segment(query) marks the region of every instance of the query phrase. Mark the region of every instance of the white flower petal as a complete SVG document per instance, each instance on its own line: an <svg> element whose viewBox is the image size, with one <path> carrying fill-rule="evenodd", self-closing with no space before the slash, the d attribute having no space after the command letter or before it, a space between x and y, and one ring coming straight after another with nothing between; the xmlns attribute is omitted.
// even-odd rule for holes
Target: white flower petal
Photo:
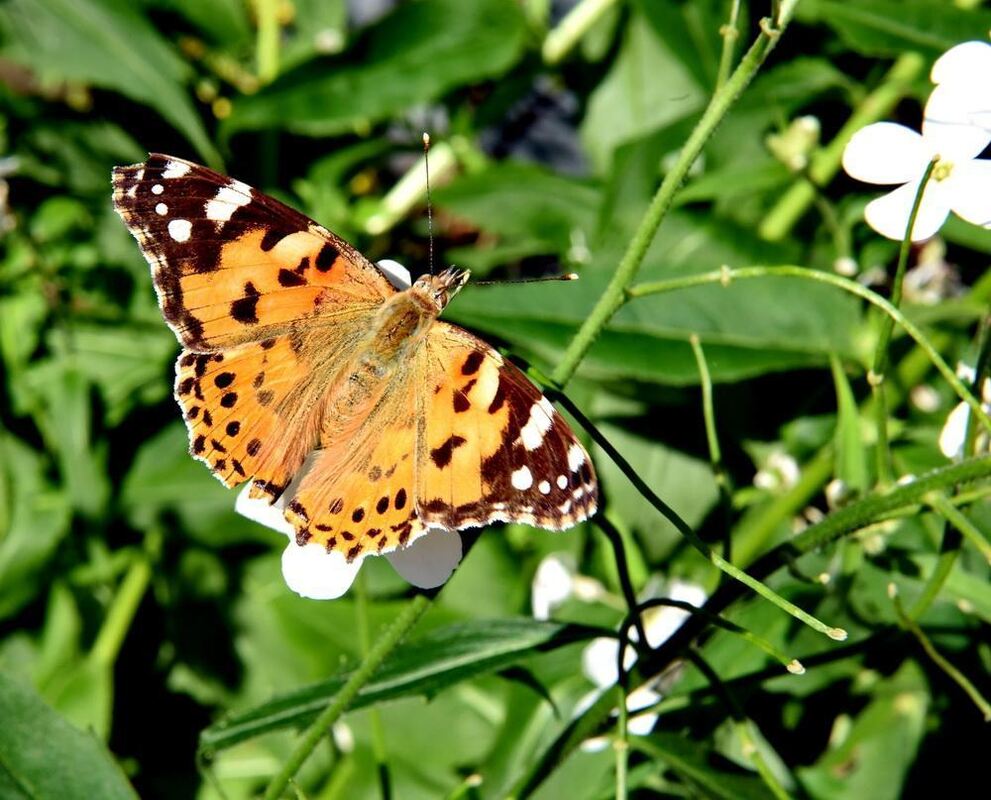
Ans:
<svg viewBox="0 0 991 800"><path fill-rule="evenodd" d="M409 288L412 282L410 272L403 265L396 261L389 259L384 259L377 262L377 266L389 280L396 289L403 290Z"/></svg>
<svg viewBox="0 0 991 800"><path fill-rule="evenodd" d="M958 215L967 221L983 227L991 227L991 160L973 160L955 165L951 174L944 182L951 209Z"/></svg>
<svg viewBox="0 0 991 800"><path fill-rule="evenodd" d="M979 85L991 72L991 44L983 41L971 41L954 46L940 57L934 64L931 73L931 80L937 84L952 82L967 86Z"/></svg>
<svg viewBox="0 0 991 800"><path fill-rule="evenodd" d="M941 452L948 458L958 458L962 453L965 439L967 423L970 415L970 407L961 401L950 413L939 436L938 442Z"/></svg>
<svg viewBox="0 0 991 800"><path fill-rule="evenodd" d="M235 504L236 512L266 527L288 536L291 540L295 540L295 531L291 524L284 518L284 508L286 503L293 495L298 487L318 458L320 451L316 450L309 454L284 492L272 504L263 498L250 499L249 494L251 483L247 483L238 495Z"/></svg>
<svg viewBox="0 0 991 800"><path fill-rule="evenodd" d="M986 91L980 94L964 90L955 84L943 84L934 89L925 107L922 134L931 155L936 154L955 163L975 158L985 149L991 140L991 130L976 122L978 116L991 110L991 92Z"/></svg>
<svg viewBox="0 0 991 800"><path fill-rule="evenodd" d="M633 713L638 709L651 707L662 699L662 695L646 684L630 693L627 697L627 709ZM628 732L633 735L647 736L651 733L658 718L657 714L652 712L639 714L630 718L627 725Z"/></svg>
<svg viewBox="0 0 991 800"><path fill-rule="evenodd" d="M689 615L689 611L669 606L657 606L646 611L643 616L644 627L649 646L657 648L680 628ZM695 606L701 606L705 601L707 596L703 588L697 584L675 579L661 596L666 596L671 599L690 603Z"/></svg>
<svg viewBox="0 0 991 800"><path fill-rule="evenodd" d="M920 181L918 179L872 201L865 207L865 218L870 227L885 237L895 240L903 240ZM945 193L937 182L929 181L912 232L912 241L919 241L930 238L939 230L949 213L949 203Z"/></svg>
<svg viewBox="0 0 991 800"><path fill-rule="evenodd" d="M931 153L920 134L902 125L888 122L882 122L869 125L855 133L843 151L843 166L846 172L856 179L869 183L888 185L908 182L923 173L931 157Z"/></svg>
<svg viewBox="0 0 991 800"><path fill-rule="evenodd" d="M284 518L282 498L272 505L264 498L250 498L249 493L251 486L250 481L239 493L235 503L235 511L240 514L262 525L294 539L295 533L293 526Z"/></svg>
<svg viewBox="0 0 991 800"><path fill-rule="evenodd" d="M426 589L442 586L446 582L460 562L463 552L461 536L456 532L440 528L431 528L424 534L405 547L391 552L385 555L395 570L412 585Z"/></svg>
<svg viewBox="0 0 991 800"><path fill-rule="evenodd" d="M601 637L593 640L584 650L582 654L582 671L588 679L601 689L613 686L618 680L618 666L617 659L619 648L619 640L605 637ZM632 647L627 647L624 657L624 667L628 669L636 662L636 654Z"/></svg>
<svg viewBox="0 0 991 800"><path fill-rule="evenodd" d="M282 558L282 569L284 578L288 587L303 597L321 600L338 598L345 594L352 584L360 569L364 557L357 558L349 564L344 555L337 551L329 552L321 544L311 543L301 546L291 541L284 551Z"/></svg>
<svg viewBox="0 0 991 800"><path fill-rule="evenodd" d="M540 620L549 619L552 612L573 594L575 582L572 567L558 554L550 554L541 561L534 576L531 591L531 604L534 618Z"/></svg>

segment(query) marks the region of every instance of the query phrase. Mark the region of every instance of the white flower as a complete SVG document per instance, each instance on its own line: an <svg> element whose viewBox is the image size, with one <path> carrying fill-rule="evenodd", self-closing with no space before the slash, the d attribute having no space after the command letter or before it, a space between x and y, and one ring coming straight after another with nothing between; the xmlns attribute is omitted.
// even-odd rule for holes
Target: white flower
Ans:
<svg viewBox="0 0 991 800"><path fill-rule="evenodd" d="M333 599L342 596L350 587L357 575L365 558L374 554L363 554L349 564L341 552L327 552L323 546L315 543L296 544L295 530L284 517L284 507L317 457L314 451L307 459L283 494L273 503L249 497L250 484L241 491L235 503L235 509L238 513L287 536L290 540L282 556L283 575L289 588L304 597L315 599ZM462 541L458 533L441 528L432 528L402 548L383 554L395 570L410 583L421 588L434 588L445 583L460 562L462 555ZM393 284L402 289L410 286L410 275L404 267L393 261L382 261L379 266Z"/></svg>
<svg viewBox="0 0 991 800"><path fill-rule="evenodd" d="M536 620L548 620L554 610L570 598L574 591L574 569L560 554L552 553L544 558L538 566L531 586L531 597L532 613Z"/></svg>
<svg viewBox="0 0 991 800"><path fill-rule="evenodd" d="M238 496L235 506L236 512L289 537L289 542L282 555L282 570L287 586L301 596L313 599L335 599L346 593L355 579L365 558L375 554L363 554L349 564L341 552L329 552L320 544L308 543L301 546L296 543L295 530L283 516L283 508L295 489L292 483L273 505L262 499L249 499L250 483ZM406 547L383 554L395 570L412 585L422 588L434 588L445 583L460 562L462 555L462 542L459 533L440 528L429 528L426 533L411 541ZM312 455L300 472L300 478L312 461Z"/></svg>
<svg viewBox="0 0 991 800"><path fill-rule="evenodd" d="M971 407L964 402L960 402L950 412L939 436L938 442L941 452L948 458L955 459L963 456L967 428L971 413ZM982 407L986 413L991 413L991 380L985 379L983 387ZM978 434L976 445L979 451L986 449L988 444L986 434L982 430Z"/></svg>
<svg viewBox="0 0 991 800"><path fill-rule="evenodd" d="M987 88L989 46L982 43L967 43L944 54L933 70L933 79L939 83L926 104L921 135L905 126L888 122L874 123L858 131L846 146L843 156L843 168L854 178L869 183L902 186L867 204L864 217L870 226L885 237L896 240L904 238L910 215L922 178L931 160L938 160L924 192L911 237L914 242L934 236L951 212L976 225L991 227L991 161L976 159L991 141L990 92Z"/></svg>
<svg viewBox="0 0 991 800"><path fill-rule="evenodd" d="M983 41L971 41L953 47L939 58L932 68L931 79L937 87L932 94L958 94L958 99L945 106L945 110L958 109L963 116L957 118L948 116L940 120L945 124L974 127L991 131L991 86L987 79L991 72L991 44Z"/></svg>
<svg viewBox="0 0 991 800"><path fill-rule="evenodd" d="M602 637L593 640L582 652L582 671L598 690L578 704L580 709L583 704L590 705L600 693L615 685L619 678L618 666L619 640ZM689 616L689 611L669 606L656 606L643 613L644 630L650 648L657 648L675 632ZM673 579L665 592L654 595L690 603L697 607L706 601L706 593L700 586L678 579ZM630 693L627 698L627 707L632 713L655 704L663 697L654 685L647 684ZM651 713L642 713L630 718L627 731L635 735L648 735L653 728L658 715ZM636 651L628 645L623 655L624 668L628 670L636 663ZM582 745L585 751L601 750L605 745L605 739L593 738ZM638 634L631 630L631 637L635 642Z"/></svg>
<svg viewBox="0 0 991 800"><path fill-rule="evenodd" d="M775 450L767 457L765 465L755 474L754 483L755 488L767 490L787 489L795 485L800 477L800 470L797 460L791 455L781 451Z"/></svg>

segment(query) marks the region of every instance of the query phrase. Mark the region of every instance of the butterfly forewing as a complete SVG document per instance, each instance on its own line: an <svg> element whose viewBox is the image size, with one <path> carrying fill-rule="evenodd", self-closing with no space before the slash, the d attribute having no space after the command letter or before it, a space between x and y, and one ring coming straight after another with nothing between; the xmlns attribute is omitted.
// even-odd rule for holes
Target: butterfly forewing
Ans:
<svg viewBox="0 0 991 800"><path fill-rule="evenodd" d="M185 347L199 352L220 349L248 341L258 341L287 332L294 324L351 312L356 305L374 306L396 291L376 268L348 244L298 212L236 180L229 179L209 169L173 157L155 154L142 164L116 168L113 175L115 208L139 243L151 269L164 317Z"/></svg>

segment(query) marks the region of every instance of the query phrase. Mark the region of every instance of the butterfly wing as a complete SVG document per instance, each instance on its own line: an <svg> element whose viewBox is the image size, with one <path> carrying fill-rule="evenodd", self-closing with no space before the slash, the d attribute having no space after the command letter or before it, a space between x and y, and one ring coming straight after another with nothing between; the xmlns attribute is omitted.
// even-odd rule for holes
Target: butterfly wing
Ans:
<svg viewBox="0 0 991 800"><path fill-rule="evenodd" d="M113 169L114 207L138 242L151 268L164 317L185 348L199 352L220 350L249 341L259 341L290 332L295 324L317 317L328 321L352 315L357 309L374 307L396 291L380 271L350 245L296 211L250 187L204 167L170 156L151 154L145 163Z"/></svg>
<svg viewBox="0 0 991 800"><path fill-rule="evenodd" d="M138 242L150 265L164 316L185 348L177 360L175 394L190 433L190 452L205 463L225 485L233 486L254 475L254 494L276 499L318 440L320 399L336 363L342 363L380 304L396 290L376 268L349 245L299 213L244 184L175 157L153 154L143 163L113 170L114 206Z"/></svg>
<svg viewBox="0 0 991 800"><path fill-rule="evenodd" d="M419 394L417 415L421 426L417 443L417 505L422 522L457 529L483 525L493 521L521 522L553 530L566 529L594 514L597 503L597 480L588 454L559 413L518 368L503 359L492 347L464 330L439 321L432 328L425 347L424 377Z"/></svg>
<svg viewBox="0 0 991 800"><path fill-rule="evenodd" d="M415 465L417 422L415 414L415 360L401 368L391 382L344 415L331 411L325 414L320 438L321 448L312 466L286 506L286 518L296 527L298 543L317 542L332 550L339 550L350 561L362 554L387 552L408 544L425 530L415 505Z"/></svg>

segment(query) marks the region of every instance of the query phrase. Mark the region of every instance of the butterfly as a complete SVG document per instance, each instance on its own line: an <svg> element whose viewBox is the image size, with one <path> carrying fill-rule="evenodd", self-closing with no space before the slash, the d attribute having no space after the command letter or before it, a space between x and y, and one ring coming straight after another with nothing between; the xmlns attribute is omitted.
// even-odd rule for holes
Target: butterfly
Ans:
<svg viewBox="0 0 991 800"><path fill-rule="evenodd" d="M281 502L298 544L317 543L349 560L407 546L431 526L457 530L503 520L561 531L595 514L598 486L590 457L561 415L521 371L480 338L437 317L469 277L467 270L450 269L420 278L401 291L352 246L302 214L243 183L179 158L154 153L143 163L113 169L113 204L149 262L162 313L183 348L176 365L175 394L189 432L190 450L227 487L251 480L250 497ZM294 481L306 461L305 475Z"/></svg>

